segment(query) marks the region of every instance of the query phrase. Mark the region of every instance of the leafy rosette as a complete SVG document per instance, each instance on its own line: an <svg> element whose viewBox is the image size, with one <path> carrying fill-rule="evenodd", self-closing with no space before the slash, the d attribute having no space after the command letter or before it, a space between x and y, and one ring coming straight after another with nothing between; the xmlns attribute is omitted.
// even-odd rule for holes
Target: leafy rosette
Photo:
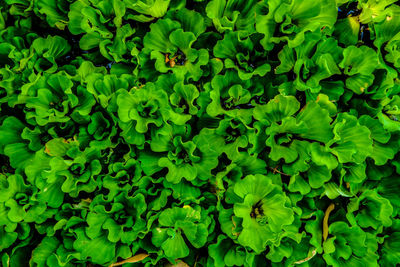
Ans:
<svg viewBox="0 0 400 267"><path fill-rule="evenodd" d="M85 199L79 200L75 203L64 203L58 210L53 219L47 221L41 224L36 228L38 233L42 236L46 236L41 241L37 240L38 245L35 249L30 261L31 262L38 264L38 266L73 266L78 264L85 259L85 251L93 252L92 249L97 252L101 251L101 255L93 256L93 261L97 262L99 258L106 258L115 251L108 250L107 243L102 243L101 237L95 241L99 242L97 245L95 242L91 243L92 247L86 247L80 250L75 249L74 242L76 240L75 233L83 231L87 225L84 219L87 215L91 199ZM85 239L86 242L91 240Z"/></svg>
<svg viewBox="0 0 400 267"><path fill-rule="evenodd" d="M108 60L111 61L111 64L122 62L128 64L132 64L137 65L138 57L137 43L140 41L139 37L135 36L135 29L128 24L125 24L121 27L117 28L114 40L107 39L101 42L100 42L99 46L101 55ZM83 49L89 49L89 47L83 47ZM84 45L82 43L81 47Z"/></svg>
<svg viewBox="0 0 400 267"><path fill-rule="evenodd" d="M80 191L92 192L96 189L98 185L95 181L96 176L101 172L102 168L99 158L101 157L97 148L95 147L89 147L82 152L76 149L72 149L70 153L66 154L74 160L61 160L58 156L54 162L54 177L64 177L66 178L61 188L63 192L67 193L73 197L78 195Z"/></svg>
<svg viewBox="0 0 400 267"><path fill-rule="evenodd" d="M275 246L270 246L270 250L267 255L267 258L273 262L273 266L290 266L294 264L300 264L304 260L310 259L314 257L316 253L316 251L309 247L310 242L310 238L304 238L305 232L301 233L297 233L297 229L293 229L296 231L289 234L281 240L279 244Z"/></svg>
<svg viewBox="0 0 400 267"><path fill-rule="evenodd" d="M400 244L400 219L395 219L392 226L388 228L387 229L384 233L385 234L383 243L382 244L379 248L380 248L379 255L383 255L379 261L380 266L388 266L395 265L393 266L400 264L400 254L399 250Z"/></svg>
<svg viewBox="0 0 400 267"><path fill-rule="evenodd" d="M332 29L336 21L337 11L336 2L332 0L319 0L311 2L307 0L284 2L286 1L277 0L264 3L256 10L258 10L256 18L256 28L257 32L264 34L264 38L260 42L266 50L270 50L273 48L273 44L282 41L287 41L290 48L300 45L305 39L305 32L314 32L322 30L325 28Z"/></svg>
<svg viewBox="0 0 400 267"><path fill-rule="evenodd" d="M137 1L131 0L123 0L123 6L127 8L125 17L129 20L130 19L141 22L149 22L156 19L164 16L170 6L172 9L175 5L179 6L179 1L175 1L177 2L172 4L170 0L141 0Z"/></svg>
<svg viewBox="0 0 400 267"><path fill-rule="evenodd" d="M222 230L226 235L233 239L237 239L237 228L241 229L237 224L237 220L241 220L233 214L233 204L240 199L233 192L234 185L244 177L248 175L261 174L267 174L266 166L266 162L255 155L251 156L244 152L240 152L236 154L230 155L223 153L218 157L218 166L212 170L213 177L211 177L209 182L212 184L212 191L215 191L217 198L217 207L221 211L219 219ZM225 203L229 205L225 210Z"/></svg>
<svg viewBox="0 0 400 267"><path fill-rule="evenodd" d="M353 225L357 225L363 228L368 228L370 227L377 231L381 231L382 227L388 227L392 225L392 221L391 217L393 212L393 208L389 200L381 196L373 190L363 192L359 197L351 199L348 205L347 209L348 213L346 215L349 221Z"/></svg>
<svg viewBox="0 0 400 267"><path fill-rule="evenodd" d="M206 187L209 185L203 181L197 182L191 182L183 180L180 183L176 184L168 182L163 178L163 186L168 189L166 192L160 192L167 194L170 192L171 197L169 199L174 201L178 205L189 205L203 203L208 203L204 206L213 205L210 203L215 203L215 195L211 192L209 192L202 194L198 186L202 186Z"/></svg>
<svg viewBox="0 0 400 267"><path fill-rule="evenodd" d="M79 123L87 122L89 120L88 116L91 111L93 105L95 105L95 100L91 94L82 86L74 86L74 83L64 74L58 73L43 76L30 86L23 88L19 101L26 104L28 110L26 113L27 120L34 124L36 123L41 126L55 122L66 122L72 119ZM70 112L70 117L65 115Z"/></svg>
<svg viewBox="0 0 400 267"><path fill-rule="evenodd" d="M220 156L223 152L231 159L238 159L240 151L238 150L247 149L254 145L255 137L256 134L254 129L246 125L238 119L232 118L225 118L219 122L218 128L206 128L202 129L200 134L208 136L207 139L209 143L214 144L215 149Z"/></svg>
<svg viewBox="0 0 400 267"><path fill-rule="evenodd" d="M30 53L23 58L20 62L19 71L26 69L30 71L34 69L39 72L53 73L57 71L58 67L57 60L61 58L67 54L71 48L71 47L65 39L59 36L51 36L49 35L46 39L42 38L38 38L33 41L30 49Z"/></svg>
<svg viewBox="0 0 400 267"><path fill-rule="evenodd" d="M389 21L391 16L393 16L393 9L397 7L396 5L391 5L396 2L392 0L377 1L367 0L360 0L357 6L360 10L361 8L361 12L359 15L360 22L364 24L371 23L371 22L378 23L382 21L387 19L387 17L389 17Z"/></svg>
<svg viewBox="0 0 400 267"><path fill-rule="evenodd" d="M372 150L370 157L374 159L375 165L380 166L386 164L390 160L394 158L397 146L391 136L390 132L385 129L383 124L377 119L374 119L367 115L360 116L359 123L362 125L367 126L371 133L371 138L373 139Z"/></svg>
<svg viewBox="0 0 400 267"><path fill-rule="evenodd" d="M338 65L342 56L342 48L339 47L336 40L332 38L326 38L322 39L321 33L306 33L306 40L301 44L293 49L286 45L284 47L278 55L281 64L274 70L276 74L288 73L288 72L293 71L296 75L296 79L293 84L297 90L305 90L309 89L313 92L318 93L321 89L320 81L328 78L332 76L342 74L337 65Z"/></svg>
<svg viewBox="0 0 400 267"><path fill-rule="evenodd" d="M9 14L14 16L17 18L22 17L26 17L30 15L31 14L33 2L32 2L28 0L23 1L13 0L6 0L8 1L3 1L5 2L2 8L8 8L9 10L8 9Z"/></svg>
<svg viewBox="0 0 400 267"><path fill-rule="evenodd" d="M140 166L135 159L131 158L126 160L124 158L130 156L131 151L125 151L126 153L119 151L125 149L121 145L110 151L108 157L114 159L114 157L123 157L117 161L113 161L108 167L108 173L101 176L101 178L103 187L109 190L107 195L110 199L113 198L121 192L129 192L134 184L139 178L141 174L141 170Z"/></svg>
<svg viewBox="0 0 400 267"><path fill-rule="evenodd" d="M221 0L212 0L207 4L206 11L207 15L213 22L215 28L220 32L231 31L236 30L240 32L244 35L255 32L255 18L254 13L258 2L253 0L249 1Z"/></svg>
<svg viewBox="0 0 400 267"><path fill-rule="evenodd" d="M246 250L246 248L242 246L235 244L231 239L224 235L219 235L215 244L211 244L208 248L209 256L208 263L213 266L219 267L228 266L253 266L255 263L255 254L250 251Z"/></svg>
<svg viewBox="0 0 400 267"><path fill-rule="evenodd" d="M18 84L22 81L20 75L16 75L7 67L5 68L1 68L0 70L0 74L3 78L0 82L0 104L6 103L10 106L14 105L15 102L17 102L18 94L19 88L16 88L16 84ZM0 108L0 112L2 110L1 106Z"/></svg>
<svg viewBox="0 0 400 267"><path fill-rule="evenodd" d="M50 221L40 225L38 231L52 237L58 230L64 241L61 245L58 241L51 238L51 246L47 248L50 251L41 251L52 257L47 261L50 266L69 266L90 259L91 262L99 264L109 263L116 260L117 257L128 258L132 256L132 250L138 250L137 246L130 248L131 238L136 238L138 229L145 229L146 222L140 217L147 205L143 204L144 197L139 193L137 197L129 195L124 192L110 200L104 200L104 196L101 194L93 198L82 199L79 203L72 204L66 203L59 207L59 212L55 215L56 223ZM38 194L41 201L45 201L50 205L55 205L48 199L43 198L43 194L48 191L54 200L63 196L62 192L53 191L62 185L53 186L47 183L47 188ZM80 191L78 196L95 196L87 191ZM62 149L58 144L58 151L52 145L50 151L61 153ZM38 256L31 259L34 261L44 261L39 256L39 251ZM33 172L27 173L30 177L40 174ZM50 174L49 181L54 180L53 175ZM93 256L93 252L100 252L97 256ZM35 162L38 166L41 161ZM45 169L42 165L39 169ZM36 183L40 189L40 183ZM134 214L138 214L135 220ZM49 241L44 239L45 244ZM123 227L127 225L134 227Z"/></svg>
<svg viewBox="0 0 400 267"><path fill-rule="evenodd" d="M112 2L108 1L100 1L102 6L94 6L87 2L75 1L71 6L68 14L69 20L68 27L71 33L75 35L85 34L79 39L79 47L86 52L82 56L94 62L104 63L104 60L111 60L110 65L120 62L137 64L137 55L138 51L136 47L138 42L138 38L135 33L135 29L129 24L123 24L122 18L126 11L125 4L121 1ZM72 41L76 42L74 37Z"/></svg>
<svg viewBox="0 0 400 267"><path fill-rule="evenodd" d="M260 34L253 34L243 39L238 32L229 32L224 35L224 39L217 42L213 50L214 56L223 60L224 62L225 68L236 70L240 79L247 80L255 76L263 77L272 69L265 57L265 52L263 48L259 46Z"/></svg>
<svg viewBox="0 0 400 267"><path fill-rule="evenodd" d="M50 163L51 157L46 154L43 150L36 152L35 156L30 163L26 166L25 171L28 180L31 184L35 185L38 190L36 198L42 203L49 207L54 208L58 208L62 205L64 198L65 193L61 190L61 186L64 180L60 177L59 179L54 179L53 175L48 175L50 168L51 168Z"/></svg>
<svg viewBox="0 0 400 267"><path fill-rule="evenodd" d="M242 81L236 73L232 71L228 71L223 75L216 75L212 80L210 84L210 95L211 103L207 106L206 111L210 116L227 115L230 117L241 119L247 124L251 122L252 108L250 104L252 97L260 93L261 88L254 84L255 88L251 88L253 84L248 80Z"/></svg>
<svg viewBox="0 0 400 267"><path fill-rule="evenodd" d="M120 89L128 90L133 87L137 88L137 84L130 75L122 74L107 74L106 68L102 67L98 67L94 66L92 62L88 61L83 61L80 66L74 79L80 82L94 97L101 107L112 113L117 111L117 104L116 102L117 96L116 92Z"/></svg>
<svg viewBox="0 0 400 267"><path fill-rule="evenodd" d="M90 122L87 126L87 132L98 144L98 145L102 144L106 148L111 146L113 137L117 134L117 124L109 114L101 111L97 111L93 113L90 119Z"/></svg>
<svg viewBox="0 0 400 267"><path fill-rule="evenodd" d="M257 125L267 136L261 139L270 149L264 156L270 158L269 166L272 170L286 176L291 176L288 189L293 192L300 192L305 195L313 188L315 189L320 188L333 177L331 173L338 165L337 159L331 154L327 145L332 136L331 118L331 114L332 103L323 100L326 96L320 94L317 100L308 102L305 107L298 112L299 104L297 100L291 96L278 95L266 105L261 105L256 107L253 116L258 120ZM270 125L267 127L262 125Z"/></svg>
<svg viewBox="0 0 400 267"><path fill-rule="evenodd" d="M174 147L169 153L168 151L168 157L160 158L159 163L161 167L168 167L168 172L166 177L167 181L177 183L183 178L184 178L190 181L197 177L197 167L196 163L200 162L201 158L200 151L196 150L196 144L192 141L183 142L181 137L177 135L172 142Z"/></svg>
<svg viewBox="0 0 400 267"><path fill-rule="evenodd" d="M165 19L161 19L151 25L150 30L145 36L143 40L144 49L144 53L148 55L151 60L155 60L155 63L150 62L146 64L154 64L153 66L158 72L165 73L171 71L179 75L183 75L188 79L195 81L199 80L203 74L202 67L208 63L209 55L206 49L194 49L192 46L201 33L205 32L205 26L204 19L198 12L183 9L176 12L169 12ZM143 58L144 65L149 59Z"/></svg>
<svg viewBox="0 0 400 267"><path fill-rule="evenodd" d="M376 240L372 235L363 231L360 227L355 225L350 227L345 221L338 221L329 225L329 233L331 236L323 244L324 252L323 257L327 264L335 267L344 266L378 266L377 260L378 258L376 251L378 247Z"/></svg>
<svg viewBox="0 0 400 267"><path fill-rule="evenodd" d="M125 138L126 142L130 144L141 145L145 143L145 134L153 128L160 128L167 123L170 119L175 122L178 117L175 117L168 103L168 97L165 91L162 90L151 83L147 83L146 86L139 88L133 88L129 91L123 89L119 90L117 99L118 111L119 125L123 131L121 135Z"/></svg>
<svg viewBox="0 0 400 267"><path fill-rule="evenodd" d="M283 164L282 169L285 175L291 176L288 189L293 192L299 192L304 195L305 195L311 191L311 189L316 189L320 188L332 178L332 171L338 167L338 159L328 151L330 150L316 142L310 144L309 142L303 141L293 141L294 148L299 152L299 156L297 160L290 164ZM279 164L274 169L274 171L278 171ZM354 171L351 168L349 172Z"/></svg>
<svg viewBox="0 0 400 267"><path fill-rule="evenodd" d="M400 21L399 17L400 13L400 7L396 5L392 5L387 13L385 12L380 13L381 17L381 21L378 23L374 23L374 27L376 35L376 40L375 38L374 44L378 49L378 55L382 56L388 67L397 68L400 66L400 53L399 48L400 37L399 33L400 27Z"/></svg>
<svg viewBox="0 0 400 267"><path fill-rule="evenodd" d="M148 142L151 148L152 152L143 150L138 151L138 158L141 164L143 170L146 175L151 175L163 169L158 165L158 161L160 157L165 156L167 152L171 151L171 148L174 146L173 143L174 138L179 136L182 140L188 140L190 136L191 132L190 126L186 125L168 125L168 124L163 127L152 131Z"/></svg>
<svg viewBox="0 0 400 267"><path fill-rule="evenodd" d="M7 262L15 262L19 263L28 264L28 259L22 255L26 256L31 250L29 243L34 241L33 236L34 238L34 231L30 228L28 223L24 223L19 225L15 232L11 233L19 237L15 242L8 246L11 240L9 234L2 231L2 234L4 234L4 239L2 239L2 243L3 247L0 253L1 257L1 263L6 266Z"/></svg>
<svg viewBox="0 0 400 267"><path fill-rule="evenodd" d="M41 239L39 244L35 248L32 253L33 254L29 261L29 264L32 265L36 264L37 266L41 266L45 267L50 266L62 266L63 264L66 266L70 266L72 265L71 261L71 257L66 263L63 258L67 255L66 250L62 243L57 237L51 236L46 236Z"/></svg>
<svg viewBox="0 0 400 267"><path fill-rule="evenodd" d="M74 83L64 75L58 74L49 76L42 76L36 81L30 84L26 84L22 89L22 93L19 97L19 102L26 103L27 112L26 117L34 124L42 126L52 122L65 122L71 119L65 116L68 112L70 99L68 99L68 90L70 93Z"/></svg>
<svg viewBox="0 0 400 267"><path fill-rule="evenodd" d="M87 83L86 90L92 94L96 102L100 104L95 106L91 111L91 115L89 118L83 117L85 120L78 121L86 124L87 127L81 127L79 130L81 135L85 136L85 145L92 141L92 145L104 149L113 148L119 144L113 144L118 131L118 119L115 114L118 108L117 103L117 95L115 92L120 89L128 89L129 85L129 80L121 77L119 78L115 75L103 75L99 73L93 73L92 75L88 75L83 83ZM90 65L82 64L81 67L85 65L90 69Z"/></svg>
<svg viewBox="0 0 400 267"><path fill-rule="evenodd" d="M397 189L399 185L400 187L400 182L399 175L394 173L390 173L386 173L385 177L384 177L376 182L378 183L377 189L377 193L384 198L390 201L390 203L393 208L393 215L392 213L393 218L394 218L400 214L400 197L398 193L397 195Z"/></svg>
<svg viewBox="0 0 400 267"><path fill-rule="evenodd" d="M68 13L69 22L68 23L68 29L72 34L76 35L84 33L86 34L85 39L90 41L90 37L96 37L101 40L101 37L106 38L112 37L112 33L107 29L106 23L109 22L113 12L113 6L111 2L105 1L99 1L103 4L97 8L91 5L91 3L86 1L76 1L70 5L70 9Z"/></svg>
<svg viewBox="0 0 400 267"><path fill-rule="evenodd" d="M168 153L167 157L162 157L158 162L158 166L168 168L168 172L166 176L167 181L174 183L178 183L183 178L189 181L191 181L197 178L205 180L211 177L211 170L216 167L218 163L217 161L216 152L207 144L202 142L206 140L205 135L198 135L191 141L183 142L179 136L174 138L173 142L174 148Z"/></svg>
<svg viewBox="0 0 400 267"><path fill-rule="evenodd" d="M357 163L362 163L367 157L371 155L372 151L372 145L373 141L370 136L371 136L371 131L365 126L360 124L356 117L345 113L339 113L336 118L335 122L333 124L333 132L335 136L333 138L327 145L329 146L331 152L337 157L339 162L342 163L352 162Z"/></svg>
<svg viewBox="0 0 400 267"><path fill-rule="evenodd" d="M379 66L378 61L378 57L375 51L369 47L365 46L355 47L357 46L349 46L343 50L343 60L339 63L339 67L343 69L343 74L347 76L345 83L346 87L352 91L357 94L362 94L365 90L367 88L372 85L375 77L373 74L374 70Z"/></svg>
<svg viewBox="0 0 400 267"><path fill-rule="evenodd" d="M396 94L395 96L389 97L386 98L381 101L382 111L377 114L377 116L381 124L383 125L384 129L388 130L390 132L395 132L399 131L400 127L400 121L399 123L400 115L400 96Z"/></svg>
<svg viewBox="0 0 400 267"><path fill-rule="evenodd" d="M157 81L156 85L164 90L168 93L169 97L169 101L172 108L175 113L179 114L181 120L186 122L196 115L199 110L196 104L198 103L199 99L200 93L198 89L195 85L191 84L186 84L182 78L174 73L172 74L165 74L160 76Z"/></svg>
<svg viewBox="0 0 400 267"><path fill-rule="evenodd" d="M8 157L9 157L9 162L11 166L7 166L6 162L4 162L2 170L5 173L11 173L13 168L22 170L32 161L35 154L34 153L42 148L41 139L41 134L40 129L36 128L32 130L24 125L20 120L12 116L8 116L2 123L0 127L0 153Z"/></svg>
<svg viewBox="0 0 400 267"><path fill-rule="evenodd" d="M1 251L10 247L16 241L18 237L18 233L16 232L18 225L22 223L21 215L17 216L19 211L14 202L16 200L20 203L18 204L23 204L24 192L27 187L23 180L21 176L13 175L7 177L6 175L0 174L1 188L3 193L0 199L0 214L2 215L0 221L0 233L2 234ZM17 193L18 195L17 199L12 199ZM12 212L10 207L14 207ZM7 208L6 203L9 203ZM25 202L28 200L26 198Z"/></svg>
<svg viewBox="0 0 400 267"><path fill-rule="evenodd" d="M190 247L199 248L203 247L206 243L212 221L212 219L209 215L210 210L205 210L198 206L190 207L192 206L184 206L183 208L177 207L166 209L160 213L158 220L158 227L155 227L152 232L152 243L156 246L161 248L168 259L174 260L185 257L189 255Z"/></svg>
<svg viewBox="0 0 400 267"><path fill-rule="evenodd" d="M122 26L122 18L125 13L125 4L121 1L111 1L102 0L96 4L86 1L76 1L70 5L70 9L68 13L69 22L68 23L68 28L71 33L75 35L84 34L80 40L79 45L82 50L89 50L93 48L100 48L100 51L91 54L92 59L97 60L96 56L102 55L106 58L111 58L122 62L124 54L128 53L128 48L133 49L134 44L125 40L133 35L134 31L129 24ZM115 37L118 36L118 39L112 40L114 36L115 32Z"/></svg>
<svg viewBox="0 0 400 267"><path fill-rule="evenodd" d="M268 157L275 161L280 159L284 159L286 163L291 163L297 159L304 148L300 144L296 139L312 142L316 142L327 143L333 137L330 123L332 120L328 110L321 107L318 102L314 101L308 102L305 107L298 112L300 105L294 96L288 96L278 95L265 105L260 105L255 108L253 115L255 119L270 126L266 128L265 132L268 137L265 144L272 149ZM292 116L297 113L296 117Z"/></svg>
<svg viewBox="0 0 400 267"><path fill-rule="evenodd" d="M152 178L144 175L142 179L137 179L133 186L137 187L136 193L140 192L145 195L148 208L149 211L147 215L148 220L147 229L150 229L151 225L150 222L156 217L151 217L161 210L165 208L171 198L171 194L177 201L181 201L181 203L198 199L199 195L200 195L197 189L182 181L180 184L171 184L166 182L164 178ZM150 220L149 218L153 218Z"/></svg>
<svg viewBox="0 0 400 267"><path fill-rule="evenodd" d="M71 1L53 0L47 1L49 0L40 0L35 3L35 13L45 16L47 22L51 27L55 27L63 31L68 24L68 14L70 3Z"/></svg>
<svg viewBox="0 0 400 267"><path fill-rule="evenodd" d="M100 195L96 196L90 204L90 209L87 215L87 222L89 226L86 229L86 235L92 239L102 235L106 231L107 238L110 242L115 243L121 242L121 243L129 245L136 240L140 234L143 235L146 230L145 212L147 208L145 198L141 193L131 196L126 193L120 193L112 199L108 200L106 196Z"/></svg>
<svg viewBox="0 0 400 267"><path fill-rule="evenodd" d="M0 188L3 193L0 199L0 208L2 216L0 226L5 227L2 231L5 231L5 234L12 238L9 233L16 231L17 226L30 228L24 223L30 223L34 222L39 224L54 216L57 210L51 209L47 209L46 204L37 200L35 197L37 190L31 185L25 181L21 175L15 174L7 177L3 175L0 176L1 182Z"/></svg>
<svg viewBox="0 0 400 267"><path fill-rule="evenodd" d="M1 48L0 53L0 65L3 71L17 70L19 71L23 69L26 63L26 60L20 61L29 56L30 52L29 50L32 45L32 42L38 38L38 35L34 33L29 33L25 30L23 30L14 26L15 27L8 27L2 30L0 37L1 44L0 45ZM20 76L20 73L12 72L13 76ZM23 38L24 34L30 37L26 41ZM9 80L3 78L2 84L4 84L4 80ZM17 88L11 88L9 90L15 89ZM29 73L27 76L30 74L30 70Z"/></svg>
<svg viewBox="0 0 400 267"><path fill-rule="evenodd" d="M4 220L5 217L3 217L3 219L0 223L0 231L2 235L2 251L10 247L14 244L16 243L18 237L18 233L14 231L14 230L16 230L11 227L8 227L5 225L9 223L8 220ZM8 255L6 257L6 253L2 252L0 252L0 255L2 255L2 259L6 258ZM1 208L1 212L2 214L4 213L3 208Z"/></svg>
<svg viewBox="0 0 400 267"><path fill-rule="evenodd" d="M234 213L237 217L242 219L241 225L242 229L238 237L238 241L241 245L251 247L256 253L260 253L265 250L266 245L270 244L276 241L283 232L283 227L292 223L294 219L293 211L290 207L290 201L282 191L281 187L272 183L272 176L256 175L249 175L235 184L233 190L239 199L234 204Z"/></svg>
<svg viewBox="0 0 400 267"><path fill-rule="evenodd" d="M173 135L163 135L160 134L152 145L155 150L163 154L149 153L142 153L139 159L141 163L143 171L148 175L151 175L164 168L169 169L165 177L167 181L173 184L179 183L183 178L188 181L194 181L195 179L206 180L212 177L211 170L215 168L218 164L218 155L217 153L210 143L206 142L208 136L204 134L200 134L194 137L192 140L185 138L185 128L181 128L177 131L175 130ZM169 139L173 136L170 142L163 141L164 137Z"/></svg>
<svg viewBox="0 0 400 267"><path fill-rule="evenodd" d="M359 192L361 186L366 179L367 177L367 164L365 163L358 164L351 163L347 163L339 165L337 171L341 173L341 177L340 179L341 183L346 182L346 185L347 189L352 193L350 194L355 194Z"/></svg>
<svg viewBox="0 0 400 267"><path fill-rule="evenodd" d="M35 154L35 159L27 169L27 176L34 180L36 179L35 183L43 192L43 197L53 205L58 207L62 202L65 194L66 193L73 197L77 197L81 191L92 193L98 186L95 179L102 169L100 161L101 156L100 149L94 146L85 148L82 152L79 148L79 142L73 139L67 140L63 138L55 138L46 143L45 150Z"/></svg>
<svg viewBox="0 0 400 267"><path fill-rule="evenodd" d="M67 262L72 260L78 264L81 262L90 262L94 264L105 265L110 264L115 261L119 257L124 258L128 258L132 256L132 252L129 246L125 245L120 245L117 247L115 243L109 241L106 234L104 232L100 235L93 238L91 238L87 235L84 227L80 227L69 231L73 234L73 238L70 237L68 241L68 246L70 250L65 251L65 249L63 249L62 253ZM79 221L73 223L82 223L86 220L82 219Z"/></svg>

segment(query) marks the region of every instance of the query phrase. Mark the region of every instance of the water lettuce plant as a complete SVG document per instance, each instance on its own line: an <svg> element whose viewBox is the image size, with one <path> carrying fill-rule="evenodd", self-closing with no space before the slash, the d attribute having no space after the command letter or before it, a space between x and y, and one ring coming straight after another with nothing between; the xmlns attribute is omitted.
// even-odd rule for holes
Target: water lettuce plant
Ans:
<svg viewBox="0 0 400 267"><path fill-rule="evenodd" d="M249 267L280 266L387 267L400 265L400 3L391 0L96 0L0 0L0 266L9 267L31 266L41 267L130 266L242 266Z"/></svg>

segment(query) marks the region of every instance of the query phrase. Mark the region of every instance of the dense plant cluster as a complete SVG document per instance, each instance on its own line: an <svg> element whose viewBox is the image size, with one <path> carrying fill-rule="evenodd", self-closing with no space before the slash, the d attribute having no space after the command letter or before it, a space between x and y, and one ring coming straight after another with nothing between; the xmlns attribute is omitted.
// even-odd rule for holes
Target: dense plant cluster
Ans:
<svg viewBox="0 0 400 267"><path fill-rule="evenodd" d="M174 264L182 266L325 266L350 267L397 266L400 261L400 5L391 0L140 0L0 0L0 266L164 266Z"/></svg>

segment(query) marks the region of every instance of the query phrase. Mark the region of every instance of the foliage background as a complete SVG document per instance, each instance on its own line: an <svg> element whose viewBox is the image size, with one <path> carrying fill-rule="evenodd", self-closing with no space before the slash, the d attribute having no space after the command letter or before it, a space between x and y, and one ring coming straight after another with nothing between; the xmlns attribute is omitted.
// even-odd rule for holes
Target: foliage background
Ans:
<svg viewBox="0 0 400 267"><path fill-rule="evenodd" d="M400 5L394 0L211 0L6 0L0 2L0 256L1 266L108 266L125 260L124 266L164 266L170 263L193 266L394 266L400 265L400 158L399 154L400 104Z"/></svg>

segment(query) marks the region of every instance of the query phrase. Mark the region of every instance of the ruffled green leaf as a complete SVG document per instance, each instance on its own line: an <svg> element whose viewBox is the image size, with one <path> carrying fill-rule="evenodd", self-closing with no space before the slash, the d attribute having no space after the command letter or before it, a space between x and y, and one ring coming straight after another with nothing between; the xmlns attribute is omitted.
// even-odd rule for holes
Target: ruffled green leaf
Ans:
<svg viewBox="0 0 400 267"><path fill-rule="evenodd" d="M377 229L382 225L387 227L392 224L391 216L393 212L393 208L390 203L390 201L382 197L374 191L367 191L362 194L356 199L351 200L348 206L348 210L347 217L352 224L356 225L356 224L363 228L373 227L373 229Z"/></svg>
<svg viewBox="0 0 400 267"><path fill-rule="evenodd" d="M335 136L328 144L330 147L332 153L337 156L340 163L353 162L358 163L362 163L367 156L371 155L372 151L372 140L370 136L371 134L370 130L366 127L359 124L356 117L350 115L344 114L339 114L334 124L333 132Z"/></svg>
<svg viewBox="0 0 400 267"><path fill-rule="evenodd" d="M254 32L255 16L254 17L255 10L257 3L256 1L251 1L213 0L208 3L206 9L207 16L212 20L215 27L219 32L223 32L229 30L237 30L245 34Z"/></svg>
<svg viewBox="0 0 400 267"><path fill-rule="evenodd" d="M264 38L260 42L266 50L271 50L272 46L272 43L283 40L288 42L289 47L295 47L301 44L305 39L304 34L309 31L315 31L323 29L324 27L332 29L336 20L337 14L336 1L323 1L321 0L310 3L309 1L296 1L289 3L284 3L279 0L275 0L262 5L257 14L256 21L256 28L257 32L264 34ZM283 32L283 37L274 36L276 32Z"/></svg>
<svg viewBox="0 0 400 267"><path fill-rule="evenodd" d="M299 102L293 96L289 96L277 95L274 99L269 101L266 105L258 106L254 109L254 118L260 121L266 120L269 123L282 121L283 118L292 116L299 110L300 106Z"/></svg>
<svg viewBox="0 0 400 267"><path fill-rule="evenodd" d="M349 227L345 222L334 222L329 227L329 233L333 236L325 241L323 245L324 251L323 257L327 263L333 266L362 266L366 265L373 266L378 266L377 261L378 256L376 255L374 250L369 247L368 241L366 233L362 231L360 227L356 226Z"/></svg>
<svg viewBox="0 0 400 267"><path fill-rule="evenodd" d="M378 65L378 58L374 50L366 46L357 47L353 46L350 46L343 50L343 59L339 65L343 70L345 75L350 76L346 80L346 86L350 89L357 94L363 93L367 87L371 85L374 77L372 74L375 69Z"/></svg>
<svg viewBox="0 0 400 267"><path fill-rule="evenodd" d="M269 177L261 175L249 175L242 180L236 183L234 187L234 191L236 195L243 199L243 203L235 203L234 208L235 215L243 219L243 230L240 234L238 240L242 245L247 246L258 252L263 251L266 244L274 239L275 233L281 231L283 226L292 223L293 219L293 212L286 204L287 200L280 187L272 183Z"/></svg>
<svg viewBox="0 0 400 267"><path fill-rule="evenodd" d="M136 12L134 14L130 14L126 17L141 22L148 22L157 18L164 16L168 9L171 0L163 0L147 1L149 0L139 1L125 0L125 6L130 9Z"/></svg>
<svg viewBox="0 0 400 267"><path fill-rule="evenodd" d="M235 69L239 75L240 79L245 80L249 79L257 75L263 77L272 69L268 63L259 61L256 59L261 56L262 56L262 52L257 50L258 47L254 44L251 37L249 37L242 39L240 37L239 32L230 32L225 35L223 40L218 41L213 50L215 56L224 60L225 67L229 69ZM255 39L259 36L254 36Z"/></svg>
<svg viewBox="0 0 400 267"><path fill-rule="evenodd" d="M32 255L30 262L30 264L35 264L38 266L50 266L49 262L50 263L53 260L55 255L53 254L56 250L59 247L60 243L55 237L45 237L37 247L33 250Z"/></svg>
<svg viewBox="0 0 400 267"><path fill-rule="evenodd" d="M79 252L79 256L78 256L80 260L85 260L90 258L93 263L100 264L105 264L111 262L115 256L115 244L108 241L106 236L102 235L92 238L87 237L83 228L79 228L74 231L77 237L73 244L74 249Z"/></svg>

